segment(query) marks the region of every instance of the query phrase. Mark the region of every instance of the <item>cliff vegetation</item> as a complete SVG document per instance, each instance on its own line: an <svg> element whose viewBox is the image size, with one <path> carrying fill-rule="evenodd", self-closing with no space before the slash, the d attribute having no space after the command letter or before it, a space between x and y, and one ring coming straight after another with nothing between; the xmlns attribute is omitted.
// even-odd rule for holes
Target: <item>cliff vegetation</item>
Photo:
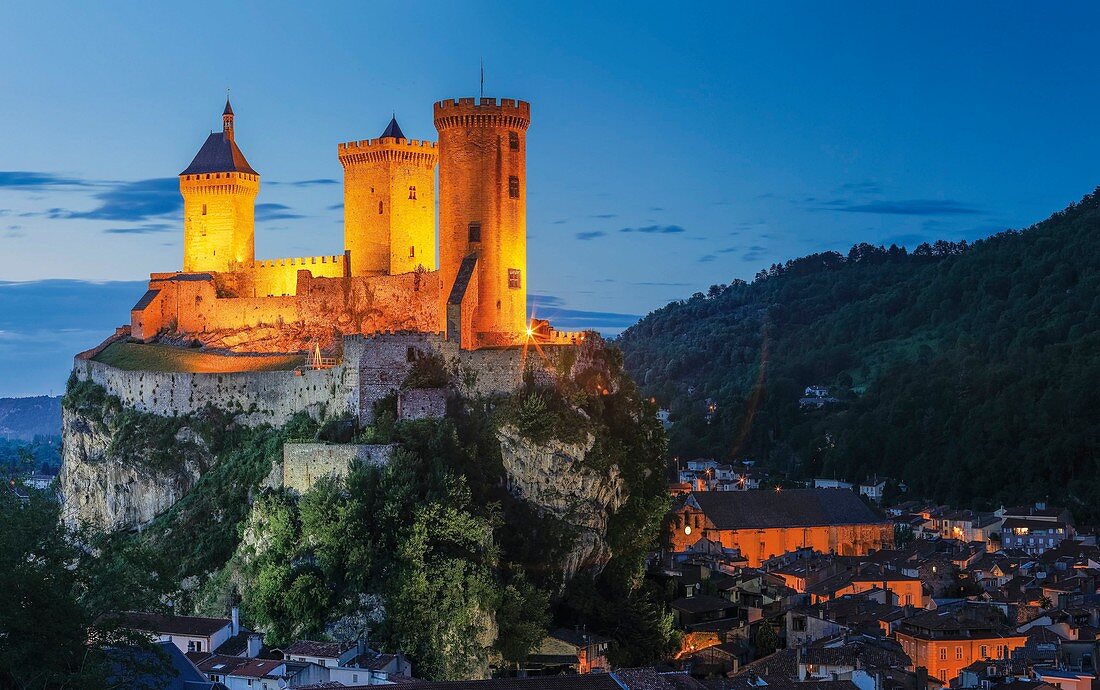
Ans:
<svg viewBox="0 0 1100 690"><path fill-rule="evenodd" d="M182 494L135 531L118 532L111 542L123 559L129 548L156 555L160 583L180 610L218 616L240 603L245 620L277 645L299 638L353 639L364 634L381 649L406 652L420 678L474 678L523 659L551 626L580 623L623 641L613 652L629 664L660 658L676 645L668 614L645 580L645 560L667 506L663 473L665 440L652 408L622 371L621 355L594 339L553 384L532 374L513 396L453 400L446 418L397 422L394 396L376 405L374 425L358 430L350 419L329 419L321 424L303 413L281 428L240 426L228 413L214 409L170 419L128 410L96 385L72 380L65 403L73 444L99 448L74 458L74 464L93 468L116 462L142 474L148 487L191 466L196 468ZM301 495L280 487L277 478L285 440L395 443L400 447L386 466L354 466L344 480L322 479ZM405 387L449 385L444 363L427 361L415 368ZM635 614L627 623L616 612L624 606Z"/></svg>

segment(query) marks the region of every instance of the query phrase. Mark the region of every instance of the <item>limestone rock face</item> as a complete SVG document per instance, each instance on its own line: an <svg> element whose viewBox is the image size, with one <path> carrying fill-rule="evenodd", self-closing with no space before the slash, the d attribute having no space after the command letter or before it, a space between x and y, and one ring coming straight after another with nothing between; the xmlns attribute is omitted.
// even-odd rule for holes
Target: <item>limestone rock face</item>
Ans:
<svg viewBox="0 0 1100 690"><path fill-rule="evenodd" d="M523 437L515 427L506 424L497 432L510 493L572 526L577 537L563 565L563 574L566 581L581 571L599 573L612 556L607 537L608 518L622 507L627 498L618 466L612 466L604 472L584 466L585 455L591 450L595 439L590 435L584 444L572 444L554 440L541 445Z"/></svg>
<svg viewBox="0 0 1100 690"><path fill-rule="evenodd" d="M62 466L59 477L64 520L71 526L84 525L105 531L130 529L147 524L157 515L167 509L188 492L210 461L202 439L190 429L182 428L176 436L177 444L189 452L182 452L180 465L173 469L154 469L134 459L111 453L112 437L107 423L64 408L62 424Z"/></svg>

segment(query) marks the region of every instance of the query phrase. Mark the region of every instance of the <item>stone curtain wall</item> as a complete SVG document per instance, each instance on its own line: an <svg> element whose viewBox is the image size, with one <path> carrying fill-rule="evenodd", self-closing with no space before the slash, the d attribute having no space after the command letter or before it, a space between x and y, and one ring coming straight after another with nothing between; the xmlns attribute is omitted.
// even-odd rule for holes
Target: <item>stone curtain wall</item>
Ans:
<svg viewBox="0 0 1100 690"><path fill-rule="evenodd" d="M100 362L77 359L73 370L80 380L89 380L103 387L128 407L163 416L178 416L198 411L208 405L229 411L240 411L238 421L251 427L266 423L278 426L284 424L297 412L306 411L316 418L338 415L351 410L351 401L354 397L353 378L343 366L322 370L305 370L300 375L292 371L217 373L188 373L121 370Z"/></svg>
<svg viewBox="0 0 1100 690"><path fill-rule="evenodd" d="M416 358L435 353L442 357L463 397L510 393L521 384L525 366L532 366L542 380L552 380L557 361L570 346L543 347L545 360L532 347L526 359L521 348L465 350L438 335L422 333L395 333L370 336L347 336L343 338L343 362L334 368L319 370L215 373L190 373L123 370L80 356L75 360L74 372L80 380L92 380L120 399L125 406L166 417L193 413L209 405L230 411L241 411L240 422L252 426L267 423L281 426L297 412L306 411L316 418L353 414L364 424L372 421L374 403L399 389L412 369Z"/></svg>
<svg viewBox="0 0 1100 690"><path fill-rule="evenodd" d="M286 443L283 447L282 487L304 493L319 479L326 476L341 479L345 477L351 463L382 466L388 463L397 446L392 444L368 445L309 443Z"/></svg>

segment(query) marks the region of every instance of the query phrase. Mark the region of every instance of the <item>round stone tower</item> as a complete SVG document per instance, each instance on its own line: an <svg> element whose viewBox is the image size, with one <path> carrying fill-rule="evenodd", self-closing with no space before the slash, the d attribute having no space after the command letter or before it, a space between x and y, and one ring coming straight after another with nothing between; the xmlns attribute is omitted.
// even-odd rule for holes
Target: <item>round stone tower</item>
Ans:
<svg viewBox="0 0 1100 690"><path fill-rule="evenodd" d="M525 146L530 117L530 103L510 99L464 98L437 102L434 106L434 122L439 134L439 258L443 289L444 327L450 339L461 338L463 348L521 343L527 328L526 293L526 207Z"/></svg>
<svg viewBox="0 0 1100 690"><path fill-rule="evenodd" d="M435 271L436 263L434 178L437 155L435 143L406 139L394 117L379 138L339 144L338 155L345 172L344 194L345 248L349 252L351 276L407 273L420 267Z"/></svg>
<svg viewBox="0 0 1100 690"><path fill-rule="evenodd" d="M228 99L223 114L223 130L210 135L186 170L180 173L180 188L184 201L184 250L183 271L188 272L224 272L233 270L236 263L254 261L254 208L260 184L260 175L251 168L235 141L234 114Z"/></svg>

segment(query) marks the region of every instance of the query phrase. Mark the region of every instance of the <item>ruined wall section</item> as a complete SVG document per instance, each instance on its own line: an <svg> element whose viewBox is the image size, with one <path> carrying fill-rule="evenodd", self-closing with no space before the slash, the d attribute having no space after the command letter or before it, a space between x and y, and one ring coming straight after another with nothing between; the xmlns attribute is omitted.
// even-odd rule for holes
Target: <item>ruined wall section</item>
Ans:
<svg viewBox="0 0 1100 690"><path fill-rule="evenodd" d="M464 397L484 396L510 393L522 384L524 371L530 366L542 380L553 381L566 352L574 350L571 346L543 346L540 354L535 347L463 350L459 343L447 340L440 334L418 333L397 333L369 336L348 336L343 339L345 366L358 370L358 399L352 403L361 423L370 423L375 403L390 394L398 391L420 357L439 355L449 371L457 392Z"/></svg>
<svg viewBox="0 0 1100 690"><path fill-rule="evenodd" d="M147 342L161 333L177 333L198 339L208 346L239 352L293 352L306 350L316 341L323 347L337 347L340 335L412 330L434 332L440 321L438 301L434 297L440 288L439 273L421 271L397 275L344 278L313 277L307 271L298 271L294 296L254 297L231 296L224 293L241 289L241 283L225 281L209 274L153 274L148 291L131 313L133 337Z"/></svg>
<svg viewBox="0 0 1100 690"><path fill-rule="evenodd" d="M299 271L307 271L313 278L341 278L349 274L346 255L325 255L309 257L297 257L259 260L236 264L232 268L233 274L240 274L237 290L234 294L239 297L293 296L297 294L298 278Z"/></svg>
<svg viewBox="0 0 1100 690"><path fill-rule="evenodd" d="M315 482L324 477L339 479L344 478L352 464L383 466L388 464L397 446L393 444L347 444L297 443L291 442L283 445L282 486L304 494Z"/></svg>

